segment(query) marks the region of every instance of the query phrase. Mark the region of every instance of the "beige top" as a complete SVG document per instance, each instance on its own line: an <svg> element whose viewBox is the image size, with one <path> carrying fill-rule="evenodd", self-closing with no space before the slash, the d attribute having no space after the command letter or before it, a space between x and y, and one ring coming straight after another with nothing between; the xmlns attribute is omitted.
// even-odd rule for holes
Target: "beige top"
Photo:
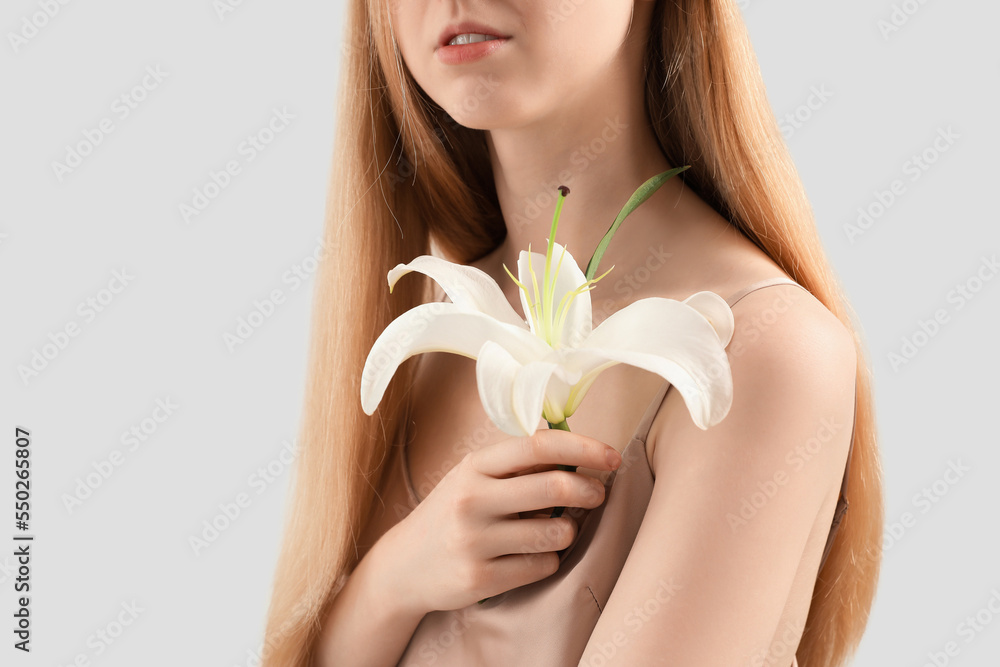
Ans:
<svg viewBox="0 0 1000 667"><path fill-rule="evenodd" d="M650 426L671 385L665 382L646 410L622 455L622 464L607 477L605 502L586 513L574 542L560 553L560 564L557 572L542 580L522 586L461 609L429 612L422 619L396 667L431 665L443 667L499 666L538 667L576 667L600 616L611 595L638 532L653 489L654 479L648 461L645 445ZM396 444L399 469L392 472L404 480L411 509L420 502L409 475L404 442ZM846 507L847 469L819 569L826 559ZM732 306L751 291L778 284L802 285L784 277L755 282L726 300ZM854 435L846 464L849 469ZM799 667L795 657L790 667Z"/></svg>

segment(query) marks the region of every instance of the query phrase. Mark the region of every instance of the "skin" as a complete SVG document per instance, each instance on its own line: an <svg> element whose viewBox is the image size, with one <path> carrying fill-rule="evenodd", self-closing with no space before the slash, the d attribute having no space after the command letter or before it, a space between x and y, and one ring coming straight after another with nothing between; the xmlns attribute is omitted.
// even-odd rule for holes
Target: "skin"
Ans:
<svg viewBox="0 0 1000 667"><path fill-rule="evenodd" d="M393 20L396 41L404 61L420 87L461 125L486 131L499 202L507 224L507 239L489 264L515 266L518 253L529 246L544 253L557 185L567 185L572 191L561 214L558 240L584 264L625 201L650 176L672 168L659 149L643 105L641 63L652 2L635 2L635 16L631 2L574 3L575 10L556 23L548 15L560 12L557 2L486 3L472 11L458 10L449 4L424 1L398 3ZM683 193L678 181L672 179L631 216L606 254L602 266L625 266L652 233L663 233L665 214ZM434 52L443 27L468 17L513 37L497 51L475 63L457 66L441 64Z"/></svg>
<svg viewBox="0 0 1000 667"><path fill-rule="evenodd" d="M753 292L733 307L737 330L728 348L734 387L733 405L725 420L704 432L695 426L680 395L671 389L653 422L645 451L656 481L646 514L629 558L585 650L583 665L612 642L616 655L603 664L788 665L800 638L847 457L854 404L855 347L850 333L818 300L796 286L782 285ZM501 266L514 267L521 249L544 250L555 199L530 218L528 204L563 183L572 189L560 217L559 238L583 265L628 196L649 176L672 168L660 151L642 105L641 57L653 2L619 0L580 4L560 21L548 20L560 3L519 0L468 7L425 0L409 0L391 7L396 40L405 63L420 86L461 124L487 132L499 200L508 225L506 242L475 264L493 277L520 313L518 293ZM595 507L587 477L604 478L610 469L589 458L576 473L553 471L556 452L537 445L540 438L582 458L586 445L622 450L663 379L623 364L603 372L570 422L573 434L540 432L530 439L509 438L490 424L477 397L474 360L435 352L419 356L407 453L411 475L423 502L401 521L395 509L406 506L405 489L394 475L361 540L362 561L326 627L329 655L344 655L352 629L345 609L366 604L391 629L365 664L394 664L424 612L451 609L549 575L556 551L570 544L577 528L572 521L554 538L529 518L541 507ZM682 299L705 288L727 298L751 282L787 274L674 177L629 217L612 243L600 267L616 267L592 292L595 323L635 300L652 296ZM447 24L462 19L476 20L513 36L499 51L475 63L448 67L434 56L438 35ZM734 529L726 517L782 470L788 478L749 522ZM794 469L788 457L821 431L824 418L840 425L805 465ZM660 581L676 582L672 595L636 629L628 614L646 606ZM582 165L572 157L602 133L608 118L622 120L617 135ZM542 544L537 558L502 559L527 544ZM469 104L484 79L500 82L478 105Z"/></svg>

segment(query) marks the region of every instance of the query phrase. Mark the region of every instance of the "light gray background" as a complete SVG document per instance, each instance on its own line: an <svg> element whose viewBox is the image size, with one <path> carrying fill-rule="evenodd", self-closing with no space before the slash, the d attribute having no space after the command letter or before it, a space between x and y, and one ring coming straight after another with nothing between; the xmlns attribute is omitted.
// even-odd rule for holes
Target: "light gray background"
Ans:
<svg viewBox="0 0 1000 667"><path fill-rule="evenodd" d="M0 546L0 663L66 665L83 653L96 665L252 665L261 640L289 476L280 452L296 435L302 401L312 280L295 287L285 274L314 253L321 230L331 149L344 8L341 3L243 1L221 17L212 2L69 2L18 49L9 41L41 8L40 0L8 0L0 12L2 85L0 169L0 403L3 415L0 486L1 544L13 544L13 426L28 427L33 434L33 654L11 649L12 547ZM825 245L860 317L874 369L887 501L886 523L902 531L888 545L873 615L855 665L922 664L952 640L960 650L948 665L993 665L1000 654L1000 617L986 611L981 632L959 627L1000 593L997 487L1000 457L996 432L1000 279L987 280L961 309L948 296L1000 250L996 213L998 4L972 0L814 3L785 0L741 2L776 115L799 115L787 138L813 203ZM186 225L177 208L231 159L243 169L203 213ZM285 299L245 343L230 352L222 337L276 288ZM105 117L115 129L61 182L51 167ZM38 376L24 383L17 370L71 321L81 329ZM216 540L196 554L188 541L242 492L251 502ZM296 116L252 162L238 151L242 140L266 126L275 108ZM845 230L897 178L906 190L852 243ZM111 103L140 83L148 66L168 74L125 119L115 113ZM894 369L889 358L941 308L948 318L907 363ZM71 512L63 500L117 449L124 460ZM152 417L157 398L179 406L132 452L120 434ZM906 163L949 127L957 138L915 182ZM83 300L100 297L117 269L135 276L91 322L76 309ZM99 656L92 637L132 602L143 611ZM969 469L952 485L943 479L952 462ZM898 30L884 36L878 22L891 20L896 6ZM261 485L254 472L270 464L277 475ZM938 481L934 504L918 498Z"/></svg>

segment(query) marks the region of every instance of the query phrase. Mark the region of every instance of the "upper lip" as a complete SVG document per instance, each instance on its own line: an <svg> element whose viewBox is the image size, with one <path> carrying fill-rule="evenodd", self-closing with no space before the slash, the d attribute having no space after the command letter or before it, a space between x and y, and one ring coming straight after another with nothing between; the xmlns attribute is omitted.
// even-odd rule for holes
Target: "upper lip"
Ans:
<svg viewBox="0 0 1000 667"><path fill-rule="evenodd" d="M459 23L449 25L442 31L439 37L438 46L441 47L446 46L455 36L469 33L480 34L502 38L510 37L497 30L479 23L468 21L464 21Z"/></svg>

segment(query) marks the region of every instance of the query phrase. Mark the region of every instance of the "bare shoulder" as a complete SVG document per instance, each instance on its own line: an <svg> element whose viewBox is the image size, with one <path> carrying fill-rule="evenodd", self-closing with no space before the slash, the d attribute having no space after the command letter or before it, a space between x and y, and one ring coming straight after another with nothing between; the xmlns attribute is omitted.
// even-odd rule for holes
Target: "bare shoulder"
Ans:
<svg viewBox="0 0 1000 667"><path fill-rule="evenodd" d="M721 422L702 431L690 419L682 396L671 390L652 425L647 451L655 476L671 475L676 466L700 460L702 464L729 462L713 468L721 475L767 478L787 467L791 452L820 434L827 444L807 473L813 485L830 492L839 485L852 431L855 398L856 350L853 334L821 301L800 286L780 283L750 292L732 306L735 324L734 335L726 349L732 375L733 399L729 413Z"/></svg>
<svg viewBox="0 0 1000 667"><path fill-rule="evenodd" d="M775 284L751 292L732 305L735 327L734 336L727 348L731 361L744 357L743 364L756 364L760 370L765 370L761 363L774 372L761 379L778 381L785 372L796 372L807 375L839 367L847 368L853 378L856 349L852 333L821 301L803 287L790 284Z"/></svg>
<svg viewBox="0 0 1000 667"><path fill-rule="evenodd" d="M803 567L818 563L847 458L853 414L854 344L849 331L814 296L794 285L781 284L752 291L732 307L737 326L728 351L733 383L733 401L726 417L703 431L692 422L680 393L671 387L655 419L649 438L655 438L653 490L627 562L591 638L592 647L606 644L619 628L611 619L620 619L642 604L658 581L669 582L671 602L657 611L657 633L636 633L621 650L623 662L640 662L639 656L659 655L666 648L693 663L706 664L710 646L714 664L737 664L753 651L768 651L784 618L798 618L807 607L812 581L797 589ZM712 644L719 627L727 627L727 642ZM780 294L786 303L774 302Z"/></svg>

